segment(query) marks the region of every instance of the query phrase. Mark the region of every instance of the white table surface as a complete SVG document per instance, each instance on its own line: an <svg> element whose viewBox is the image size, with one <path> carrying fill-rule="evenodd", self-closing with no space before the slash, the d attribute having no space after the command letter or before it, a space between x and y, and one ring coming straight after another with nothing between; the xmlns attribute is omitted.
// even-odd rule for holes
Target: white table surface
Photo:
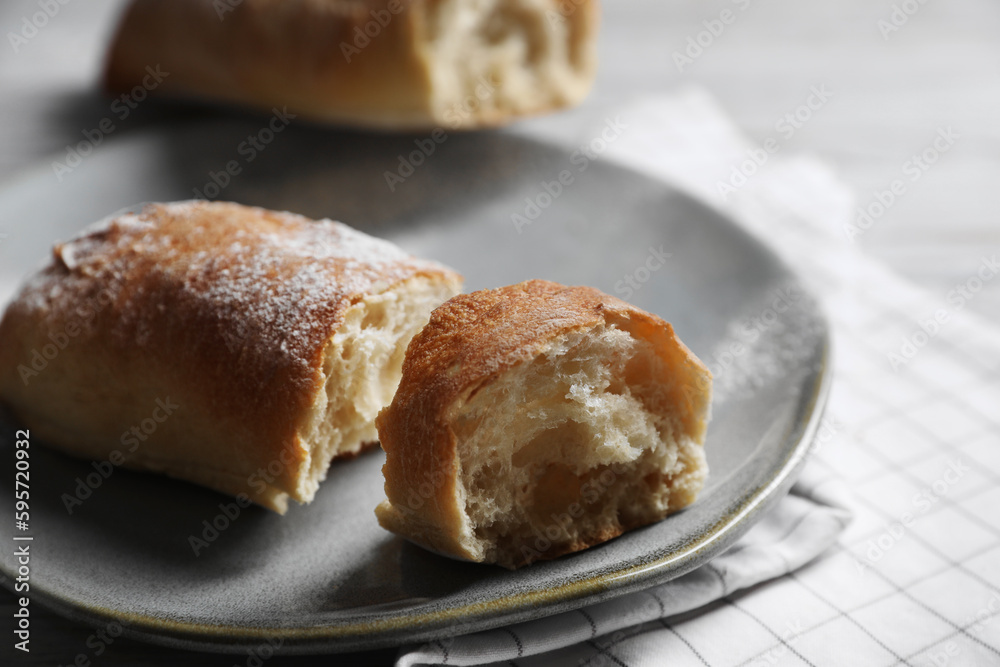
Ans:
<svg viewBox="0 0 1000 667"><path fill-rule="evenodd" d="M529 121L525 129L571 142L628 98L695 85L707 89L755 142L779 136L782 154L810 154L829 163L857 193L859 205L868 206L876 193L903 177L906 162L932 144L939 129L948 127L959 136L953 147L921 176L858 241L866 251L942 297L986 257L1000 251L1000 32L1000 4L986 0L927 0L902 28L883 38L878 21L889 18L896 0L861 1L729 0L706 2L666 2L662 0L605 0L601 45L601 67L595 91L581 108L567 114ZM5 0L0 11L0 185L38 163L52 159L108 113L110 102L95 90L105 47L123 0L67 0L50 22L15 53L6 34L20 29L23 17L39 10L35 0ZM34 655L38 665L73 658L56 647L82 646L90 630L38 612L53 653ZM672 55L727 7L737 18L697 59L680 73ZM782 138L775 124L806 101L812 87L823 87L833 95L791 138ZM107 656L106 664L173 664L168 653L131 644ZM994 321L1000 320L1000 281L992 281L969 306ZM112 141L169 118L135 114L106 139ZM189 664L233 664L222 656L189 657ZM319 660L281 658L268 664L320 664ZM0 219L0 235L17 227L22 221ZM9 595L2 593L0 609L9 609Z"/></svg>

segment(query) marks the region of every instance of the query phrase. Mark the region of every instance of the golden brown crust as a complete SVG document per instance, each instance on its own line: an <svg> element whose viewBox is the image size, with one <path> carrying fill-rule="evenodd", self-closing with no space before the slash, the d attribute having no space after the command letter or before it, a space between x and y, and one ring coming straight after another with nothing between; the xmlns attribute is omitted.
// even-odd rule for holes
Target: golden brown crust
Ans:
<svg viewBox="0 0 1000 667"><path fill-rule="evenodd" d="M509 0L498 1L511 7L482 22L506 22L505 31L524 31L527 52L518 67L527 72L556 52L565 53L569 63L539 101L509 102L492 104L504 95L494 92L476 102L477 108L454 113L455 103L475 90L475 82L459 96L445 95L440 73L452 69L458 78L482 79L503 87L511 70L498 67L499 75L462 69L494 39L504 36L462 35L464 52L451 59L437 55L433 47L441 40L439 24L449 12L439 11L446 0L133 0L124 14L107 56L103 85L111 94L127 93L136 86L153 84L154 93L215 100L287 112L320 121L391 129L468 128L502 125L518 116L535 114L577 103L585 95L596 71L595 50L598 13L597 0L539 0L540 6L529 9ZM166 74L151 79L148 67Z"/></svg>
<svg viewBox="0 0 1000 667"><path fill-rule="evenodd" d="M453 282L458 276L439 265L413 258L393 246L336 223L228 203L181 202L147 205L139 214L125 214L90 228L71 241L54 246L52 263L30 279L0 321L0 397L38 436L75 455L100 459L118 449L133 467L160 470L234 494L243 492L269 507L275 494L285 494L301 502L309 498L302 481L311 461L300 434L322 384L323 354L349 306L364 296L419 277ZM142 433L135 444L128 431L151 417L159 405L153 433ZM164 403L177 406L162 421Z"/></svg>
<svg viewBox="0 0 1000 667"><path fill-rule="evenodd" d="M675 381L668 391L668 402L678 407L683 433L699 443L703 440L709 412L711 374L701 361L677 338L670 324L656 316L590 287L568 287L548 281L532 280L520 284L456 296L435 310L424 330L410 342L403 368L403 377L392 403L375 419L382 446L388 456L383 468L387 501L377 509L381 525L435 551L461 558L472 558L459 531L463 509L457 488L457 439L451 427L453 416L478 389L494 380L506 370L537 356L554 338L570 332L587 330L603 323L611 323L653 343ZM590 541L548 551L544 559L589 546L622 533L619 529Z"/></svg>

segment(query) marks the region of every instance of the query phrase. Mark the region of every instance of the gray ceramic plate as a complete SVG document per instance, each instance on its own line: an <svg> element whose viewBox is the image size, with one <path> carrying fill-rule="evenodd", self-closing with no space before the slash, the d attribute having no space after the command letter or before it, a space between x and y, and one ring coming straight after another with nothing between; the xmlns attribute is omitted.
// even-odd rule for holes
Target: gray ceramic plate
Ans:
<svg viewBox="0 0 1000 667"><path fill-rule="evenodd" d="M707 448L711 479L695 506L662 522L578 554L515 571L451 561L417 548L378 528L372 510L382 497L380 451L334 467L314 502L282 517L254 507L246 510L196 557L188 541L218 514L223 497L194 485L118 469L70 516L60 497L91 471L90 464L32 447L32 596L66 614L98 624L119 618L133 636L184 647L234 651L280 636L289 652L332 652L418 641L554 614L669 580L702 564L732 544L787 490L808 449L829 385L827 332L822 317L790 273L770 252L718 214L654 180L612 164L596 162L581 172L569 152L505 133L452 136L391 192L384 173L395 170L418 138L331 132L290 126L251 161L243 140L261 128L256 121L195 124L111 140L59 181L48 165L0 191L0 279L17 279L43 260L51 243L116 210L141 201L189 198L232 160L240 169L218 198L340 219L464 272L468 290L538 278L589 285L626 297L628 275L636 287L628 300L663 316L718 375ZM539 194L565 169L575 178L553 201ZM544 205L519 234L511 214L535 214L525 198ZM11 549L0 549L0 565L7 576L16 569ZM12 498L13 474L0 475L0 497ZM10 454L15 426L8 421L2 427L3 447ZM647 262L653 250L671 256Z"/></svg>

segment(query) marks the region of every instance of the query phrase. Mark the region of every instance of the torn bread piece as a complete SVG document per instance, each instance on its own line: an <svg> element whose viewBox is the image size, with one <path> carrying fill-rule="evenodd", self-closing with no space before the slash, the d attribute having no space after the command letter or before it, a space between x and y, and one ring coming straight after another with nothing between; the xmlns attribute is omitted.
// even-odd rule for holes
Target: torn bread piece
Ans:
<svg viewBox="0 0 1000 667"><path fill-rule="evenodd" d="M133 0L125 13L109 51L104 78L106 90L114 94L127 93L140 85L156 95L164 94L247 105L270 111L274 108L317 121L395 130L464 129L503 125L519 117L552 111L579 103L591 88L596 69L597 0L240 0Z"/></svg>
<svg viewBox="0 0 1000 667"><path fill-rule="evenodd" d="M711 373L662 319L594 289L537 281L457 296L433 311L429 323L408 346L401 383L391 404L376 419L381 444L387 455L384 471L387 499L375 511L382 526L430 550L457 558L514 568L591 547L631 529L657 521L693 502L705 482L707 467L702 447L710 409Z"/></svg>
<svg viewBox="0 0 1000 667"><path fill-rule="evenodd" d="M227 203L200 201L148 204L140 212L119 215L88 229L73 240L55 246L51 263L29 279L0 321L0 397L38 440L76 456L167 474L250 500L284 514L289 501L310 502L334 458L353 455L377 438L372 419L390 401L398 383L406 344L427 320L432 309L460 290L460 276L441 265L412 257L390 243L366 235L340 223Z"/></svg>

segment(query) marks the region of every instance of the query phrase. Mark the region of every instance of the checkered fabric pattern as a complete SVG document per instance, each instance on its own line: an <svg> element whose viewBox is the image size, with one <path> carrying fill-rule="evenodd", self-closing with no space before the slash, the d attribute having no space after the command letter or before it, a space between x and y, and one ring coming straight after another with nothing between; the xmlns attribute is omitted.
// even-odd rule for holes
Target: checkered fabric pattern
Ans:
<svg viewBox="0 0 1000 667"><path fill-rule="evenodd" d="M1000 665L1000 322L988 322L967 308L988 281L1000 279L997 255L970 258L968 279L941 294L919 290L864 254L847 236L854 198L820 162L776 155L733 192L719 188L752 147L706 94L691 89L675 96L643 100L621 110L631 129L605 156L659 176L731 215L783 257L822 300L833 329L834 385L816 450L791 494L727 553L684 577L640 593L546 619L400 651L398 665L449 664L674 666L793 666Z"/></svg>

